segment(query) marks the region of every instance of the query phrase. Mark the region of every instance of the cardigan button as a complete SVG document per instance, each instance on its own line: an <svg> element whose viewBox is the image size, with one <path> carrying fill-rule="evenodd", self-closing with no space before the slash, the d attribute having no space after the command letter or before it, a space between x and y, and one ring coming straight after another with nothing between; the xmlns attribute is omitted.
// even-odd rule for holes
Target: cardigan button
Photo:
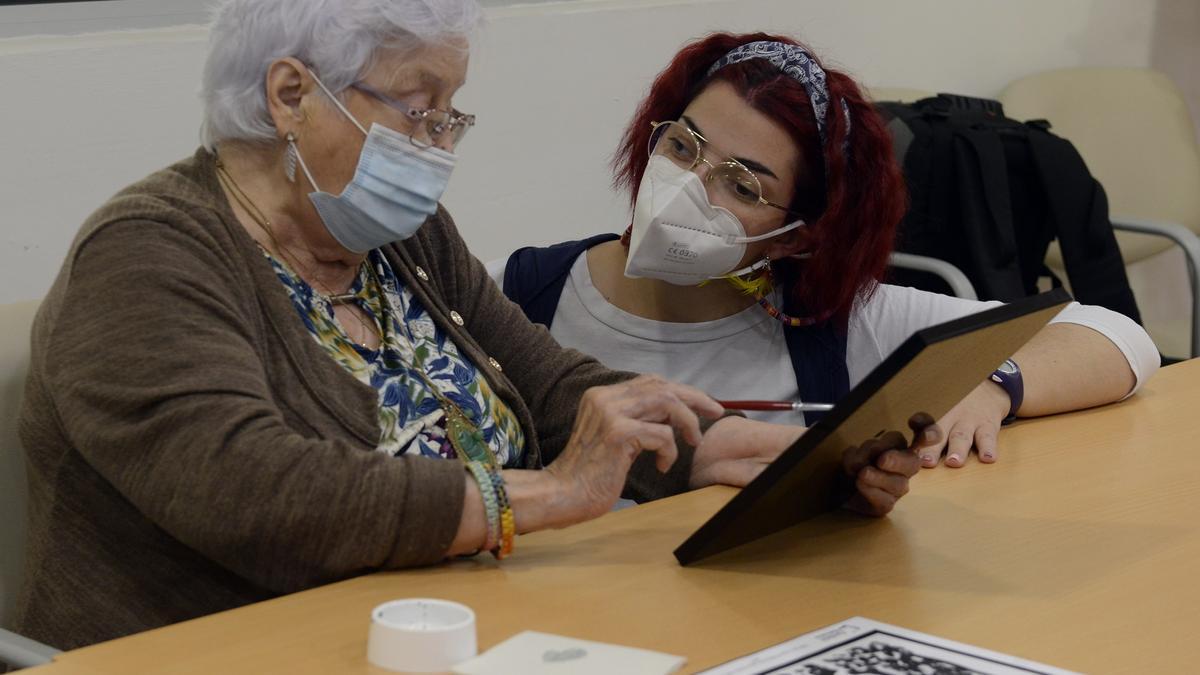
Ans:
<svg viewBox="0 0 1200 675"><path fill-rule="evenodd" d="M464 320L462 316L456 311L450 311L450 318L456 325L460 327L464 326Z"/></svg>
<svg viewBox="0 0 1200 675"><path fill-rule="evenodd" d="M416 276L423 281L428 281L429 277L425 270L418 265L415 269Z"/></svg>
<svg viewBox="0 0 1200 675"><path fill-rule="evenodd" d="M489 357L488 360L489 364L493 367L499 372L502 372L503 370L500 363L493 357Z"/></svg>

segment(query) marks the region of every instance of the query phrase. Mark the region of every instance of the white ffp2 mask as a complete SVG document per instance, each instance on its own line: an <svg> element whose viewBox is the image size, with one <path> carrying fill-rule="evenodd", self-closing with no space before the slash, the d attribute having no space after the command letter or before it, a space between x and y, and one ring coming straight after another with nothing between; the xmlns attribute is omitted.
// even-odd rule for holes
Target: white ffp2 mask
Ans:
<svg viewBox="0 0 1200 675"><path fill-rule="evenodd" d="M734 270L745 254L746 244L768 239L804 225L801 219L762 235L749 237L738 219L728 209L710 204L703 182L695 173L680 167L667 157L656 155L651 157L644 173L635 204L629 250L625 270L625 276L653 278L679 285L695 285L710 279L743 274L751 269Z"/></svg>

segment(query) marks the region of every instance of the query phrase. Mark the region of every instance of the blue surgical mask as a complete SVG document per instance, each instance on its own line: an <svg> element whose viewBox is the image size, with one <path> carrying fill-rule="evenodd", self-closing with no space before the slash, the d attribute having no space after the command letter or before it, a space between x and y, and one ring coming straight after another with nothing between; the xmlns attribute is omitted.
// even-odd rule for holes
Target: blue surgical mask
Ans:
<svg viewBox="0 0 1200 675"><path fill-rule="evenodd" d="M435 147L420 148L414 145L408 136L375 123L368 132L314 75L318 84L334 103L366 136L354 176L339 196L321 191L294 145L290 148L315 191L309 197L329 232L348 251L364 253L390 243L410 238L436 210L457 160L457 155Z"/></svg>

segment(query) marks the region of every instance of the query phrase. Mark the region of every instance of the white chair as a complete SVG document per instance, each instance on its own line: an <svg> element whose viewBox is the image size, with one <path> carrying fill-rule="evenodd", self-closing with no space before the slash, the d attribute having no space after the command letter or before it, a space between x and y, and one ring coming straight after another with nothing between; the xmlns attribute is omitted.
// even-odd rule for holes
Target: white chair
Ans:
<svg viewBox="0 0 1200 675"><path fill-rule="evenodd" d="M1195 234L1200 232L1200 150L1187 106L1177 87L1166 75L1150 69L1093 67L1052 70L1013 81L999 96L1008 117L1019 119L1048 119L1055 133L1073 142L1091 171L1105 188L1121 251L1127 265L1148 259L1177 244L1182 250L1187 264L1192 303L1190 356L1200 356L1200 241ZM1046 261L1051 268L1062 270L1061 252L1053 245Z"/></svg>
<svg viewBox="0 0 1200 675"><path fill-rule="evenodd" d="M29 359L31 326L38 302L26 302L0 306L0 515L0 588L0 626L8 624L11 619L23 572L25 544L27 487L24 465L24 453L17 434L17 420ZM18 667L27 667L48 662L58 650L0 629L0 663Z"/></svg>

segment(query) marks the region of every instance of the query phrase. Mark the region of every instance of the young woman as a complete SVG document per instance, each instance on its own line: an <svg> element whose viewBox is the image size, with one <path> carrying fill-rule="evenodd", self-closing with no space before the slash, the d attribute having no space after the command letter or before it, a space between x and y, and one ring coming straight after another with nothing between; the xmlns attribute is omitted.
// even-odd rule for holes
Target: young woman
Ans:
<svg viewBox="0 0 1200 675"><path fill-rule="evenodd" d="M593 355L609 367L658 374L696 386L721 399L836 401L916 330L999 304L970 301L880 283L905 205L904 185L884 125L858 86L845 74L823 68L809 50L788 37L760 34L715 34L685 46L655 81L627 129L614 160L616 186L631 189L633 219L624 236L605 235L542 249L525 248L490 268L495 279L532 319L547 325L558 342ZM1144 331L1129 319L1103 308L1073 304L940 421L948 440L922 450L923 466L936 466L944 450L948 467L963 466L972 447L984 463L996 460L996 435L1003 421L1103 404L1131 395L1159 366L1158 352ZM761 420L800 423L795 413L766 413Z"/></svg>

